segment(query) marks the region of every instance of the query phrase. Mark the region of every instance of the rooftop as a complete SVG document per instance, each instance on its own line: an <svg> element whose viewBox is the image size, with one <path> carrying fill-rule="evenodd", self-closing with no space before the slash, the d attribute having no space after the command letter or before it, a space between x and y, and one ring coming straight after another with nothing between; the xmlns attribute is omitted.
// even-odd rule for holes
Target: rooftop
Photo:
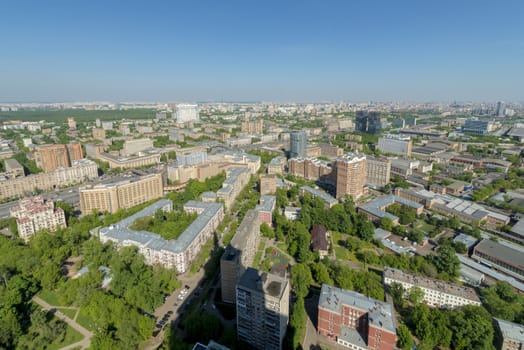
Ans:
<svg viewBox="0 0 524 350"><path fill-rule="evenodd" d="M242 275L239 280L237 286L255 291L263 292L263 293L279 299L281 299L288 282L286 279L274 274L268 273L248 267L246 271Z"/></svg>
<svg viewBox="0 0 524 350"><path fill-rule="evenodd" d="M383 210L385 208L392 204L397 203L408 206L415 209L423 208L423 205L419 203L400 197L393 195L384 195L376 198L358 207L366 211L379 218L387 217L393 220L397 220L399 218L394 215Z"/></svg>
<svg viewBox="0 0 524 350"><path fill-rule="evenodd" d="M467 287L458 286L458 285L423 276L410 274L400 270L389 267L384 267L384 277L388 278L433 290L460 297L476 302L480 302L480 300L474 289Z"/></svg>
<svg viewBox="0 0 524 350"><path fill-rule="evenodd" d="M274 209L276 202L276 198L275 196L267 195L262 195L260 198L260 204L258 204L255 208L256 211L261 211L272 212Z"/></svg>
<svg viewBox="0 0 524 350"><path fill-rule="evenodd" d="M340 314L342 309L342 305L346 305L368 312L368 316L369 324L375 327L384 329L395 334L396 330L394 322L393 309L392 305L372 298L367 297L357 292L345 290L324 284L322 286L318 307L335 312Z"/></svg>
<svg viewBox="0 0 524 350"><path fill-rule="evenodd" d="M505 245L500 244L489 239L483 239L474 249L475 253L477 252L481 252L487 255L495 257L500 260L511 264L519 267L524 270L524 254L521 252Z"/></svg>
<svg viewBox="0 0 524 350"><path fill-rule="evenodd" d="M521 343L522 345L524 342L524 326L520 324L509 322L501 319L495 318L496 322L497 322L502 334L505 339L510 339Z"/></svg>
<svg viewBox="0 0 524 350"><path fill-rule="evenodd" d="M313 196L316 197L320 198L325 202L329 204L330 206L335 204L338 203L337 199L325 192L321 190L315 189L308 186L302 186L300 189L309 193Z"/></svg>

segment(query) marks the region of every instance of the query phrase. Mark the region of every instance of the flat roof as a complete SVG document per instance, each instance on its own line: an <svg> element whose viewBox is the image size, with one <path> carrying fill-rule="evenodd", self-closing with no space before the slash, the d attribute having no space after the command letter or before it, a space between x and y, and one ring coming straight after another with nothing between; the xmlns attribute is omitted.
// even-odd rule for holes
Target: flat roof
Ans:
<svg viewBox="0 0 524 350"><path fill-rule="evenodd" d="M262 292L276 298L281 299L288 282L287 279L271 273L267 273L250 267L249 266L241 276L238 282L237 286L245 288L255 291Z"/></svg>
<svg viewBox="0 0 524 350"><path fill-rule="evenodd" d="M368 312L368 316L369 324L375 327L387 330L392 333L396 333L396 331L393 313L393 308L391 304L367 297L364 295L353 291L345 290L325 284L323 284L321 290L318 306L324 309L340 314L342 310L342 305L346 305L355 308Z"/></svg>
<svg viewBox="0 0 524 350"><path fill-rule="evenodd" d="M325 202L329 204L334 204L338 203L337 199L325 192L317 189L312 188L308 186L302 186L300 189L309 193L315 197L319 197L320 198Z"/></svg>
<svg viewBox="0 0 524 350"><path fill-rule="evenodd" d="M481 303L477 294L473 288L465 287L435 279L419 275L415 275L407 273L401 270L388 267L384 267L384 277L411 284L415 286L419 286L464 298L473 301Z"/></svg>
<svg viewBox="0 0 524 350"><path fill-rule="evenodd" d="M521 252L505 245L500 244L489 239L484 239L478 244L474 248L474 256L477 251L493 257L500 260L518 267L524 270L524 254Z"/></svg>
<svg viewBox="0 0 524 350"><path fill-rule="evenodd" d="M514 278L498 272L490 268L471 259L466 257L459 254L456 254L461 263L470 267L485 274L486 275L491 277L496 280L508 282L513 288L517 289L522 292L524 292L524 283L518 281Z"/></svg>
<svg viewBox="0 0 524 350"><path fill-rule="evenodd" d="M514 341L521 342L519 343L524 344L524 325L519 324L500 319L496 318L495 319L497 322L502 334L504 339L510 339Z"/></svg>

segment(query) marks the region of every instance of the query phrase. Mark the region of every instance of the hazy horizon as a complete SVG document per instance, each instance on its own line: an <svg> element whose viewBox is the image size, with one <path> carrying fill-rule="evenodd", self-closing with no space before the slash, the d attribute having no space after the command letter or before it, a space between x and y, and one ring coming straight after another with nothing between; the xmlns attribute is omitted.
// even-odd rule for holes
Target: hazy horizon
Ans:
<svg viewBox="0 0 524 350"><path fill-rule="evenodd" d="M442 1L431 3L411 0L400 3L385 1L359 2L331 1L325 2L303 1L253 3L241 1L218 2L208 1L175 3L165 1L116 3L112 2L31 1L0 3L0 10L8 15L0 22L3 46L0 63L0 103L11 103L83 101L260 101L288 102L349 101L465 102L524 101L524 66L524 24L520 18L524 10L524 3L517 1L484 2L470 1Z"/></svg>

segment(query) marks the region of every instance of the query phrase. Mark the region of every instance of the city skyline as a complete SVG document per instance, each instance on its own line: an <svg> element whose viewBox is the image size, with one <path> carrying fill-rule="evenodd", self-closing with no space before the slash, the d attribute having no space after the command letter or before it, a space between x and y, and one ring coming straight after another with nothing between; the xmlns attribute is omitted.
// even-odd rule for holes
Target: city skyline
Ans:
<svg viewBox="0 0 524 350"><path fill-rule="evenodd" d="M28 1L0 5L2 12L10 14L0 24L4 49L0 59L0 102L43 102L99 100L124 101L304 101L455 101L522 101L524 95L519 83L524 77L521 61L524 53L524 26L519 17L524 8L518 1L491 2L445 1L431 4L408 1L397 3L378 1L372 3L266 2L262 4L240 2L216 3L212 2L186 3L157 2L153 3L126 2L125 4L99 2L77 3L62 1L43 3Z"/></svg>

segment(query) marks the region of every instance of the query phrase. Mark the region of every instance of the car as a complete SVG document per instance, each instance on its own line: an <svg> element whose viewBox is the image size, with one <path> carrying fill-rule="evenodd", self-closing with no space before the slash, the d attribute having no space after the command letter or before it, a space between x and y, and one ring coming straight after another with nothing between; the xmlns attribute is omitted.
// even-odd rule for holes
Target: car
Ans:
<svg viewBox="0 0 524 350"><path fill-rule="evenodd" d="M189 290L190 288L190 286L189 285L185 285L185 289Z"/></svg>
<svg viewBox="0 0 524 350"><path fill-rule="evenodd" d="M170 310L166 313L169 315L173 314L173 312L174 311Z"/></svg>
<svg viewBox="0 0 524 350"><path fill-rule="evenodd" d="M212 304L212 307L215 311L216 307L215 304Z"/></svg>
<svg viewBox="0 0 524 350"><path fill-rule="evenodd" d="M176 307L178 306L178 303L174 303L173 306Z"/></svg>

